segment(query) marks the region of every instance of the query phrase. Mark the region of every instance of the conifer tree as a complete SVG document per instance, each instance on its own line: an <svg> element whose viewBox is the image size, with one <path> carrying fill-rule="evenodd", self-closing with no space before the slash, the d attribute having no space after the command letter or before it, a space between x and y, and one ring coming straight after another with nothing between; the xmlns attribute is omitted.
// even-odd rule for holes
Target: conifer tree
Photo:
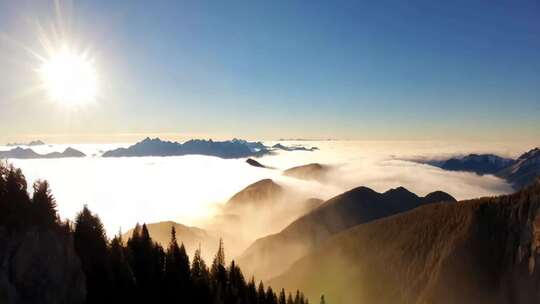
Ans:
<svg viewBox="0 0 540 304"><path fill-rule="evenodd" d="M294 303L291 293L289 293L287 299L287 304L294 304Z"/></svg>
<svg viewBox="0 0 540 304"><path fill-rule="evenodd" d="M294 301L294 304L301 304L300 299L300 291L298 290L297 289Z"/></svg>
<svg viewBox="0 0 540 304"><path fill-rule="evenodd" d="M56 208L56 202L51 192L48 181L36 181L33 186L32 206L34 217L35 222L39 225L51 228L56 226L58 219Z"/></svg>
<svg viewBox="0 0 540 304"><path fill-rule="evenodd" d="M168 302L178 302L182 299L189 299L188 293L190 292L190 273L189 258L186 253L184 245L179 248L176 237L176 231L174 226L171 227L171 239L166 253L165 264L164 285L166 290L165 295Z"/></svg>
<svg viewBox="0 0 540 304"><path fill-rule="evenodd" d="M266 294L266 303L269 304L277 304L278 302L277 298L273 290L270 286L268 286Z"/></svg>
<svg viewBox="0 0 540 304"><path fill-rule="evenodd" d="M74 233L74 247L81 260L82 267L86 277L87 289L87 303L103 303L107 298L111 281L111 276L108 247L104 228L102 223L98 216L93 214L85 205L82 210L76 217Z"/></svg>
<svg viewBox="0 0 540 304"><path fill-rule="evenodd" d="M228 278L227 277L227 270L225 267L225 255L223 241L221 238L219 242L219 247L217 252L214 258L211 268L211 276L213 281L217 284L216 288L220 288L222 292L226 287Z"/></svg>
<svg viewBox="0 0 540 304"><path fill-rule="evenodd" d="M320 304L326 304L325 297L324 295L321 295Z"/></svg>
<svg viewBox="0 0 540 304"><path fill-rule="evenodd" d="M285 291L282 287L280 294L279 293L278 303L281 304L286 304L286 296Z"/></svg>
<svg viewBox="0 0 540 304"><path fill-rule="evenodd" d="M113 286L111 298L113 299L112 303L119 303L125 301L134 301L133 293L134 295L135 282L133 273L127 259L123 245L121 231L112 240L109 247Z"/></svg>
<svg viewBox="0 0 540 304"><path fill-rule="evenodd" d="M256 304L258 303L258 299L256 286L255 281L253 276L247 285L247 289L246 294L247 303L251 304L252 303Z"/></svg>
<svg viewBox="0 0 540 304"><path fill-rule="evenodd" d="M258 298L259 304L263 303L267 303L266 298L266 293L264 287L264 285L262 281L260 281L257 292L258 294Z"/></svg>

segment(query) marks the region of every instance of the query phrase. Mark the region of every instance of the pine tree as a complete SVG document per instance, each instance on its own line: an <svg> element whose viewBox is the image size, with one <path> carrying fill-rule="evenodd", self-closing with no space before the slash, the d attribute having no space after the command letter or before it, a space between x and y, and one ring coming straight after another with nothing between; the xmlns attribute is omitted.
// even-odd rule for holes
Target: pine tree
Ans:
<svg viewBox="0 0 540 304"><path fill-rule="evenodd" d="M133 293L134 295L135 282L133 273L126 257L125 250L123 244L121 232L119 232L117 236L111 241L109 249L110 253L111 268L112 274L113 287L111 291L111 296L113 300L112 303L130 302L134 300Z"/></svg>
<svg viewBox="0 0 540 304"><path fill-rule="evenodd" d="M209 270L204 261L201 257L201 250L199 247L195 252L193 259L191 271L191 278L193 282L193 303L210 304L212 299L212 293Z"/></svg>
<svg viewBox="0 0 540 304"><path fill-rule="evenodd" d="M34 218L37 224L42 226L51 228L56 226L59 220L57 215L56 208L56 202L51 192L48 181L38 181L33 184L32 208L34 212Z"/></svg>
<svg viewBox="0 0 540 304"><path fill-rule="evenodd" d="M18 229L22 228L30 222L31 218L30 200L27 191L27 186L26 179L21 170L17 169L12 166L6 167L2 164L2 176L1 180L2 180L0 191L2 191L0 194L0 224L4 225L9 229Z"/></svg>
<svg viewBox="0 0 540 304"><path fill-rule="evenodd" d="M171 239L166 253L165 262L165 273L164 278L166 300L169 302L178 302L182 299L189 299L190 286L190 273L189 258L186 253L184 246L179 247L177 242L175 226L173 226L171 230Z"/></svg>
<svg viewBox="0 0 540 304"><path fill-rule="evenodd" d="M286 304L286 296L285 291L286 290L282 289L279 295L278 302L280 304Z"/></svg>
<svg viewBox="0 0 540 304"><path fill-rule="evenodd" d="M246 303L251 304L256 304L258 303L258 299L256 286L255 281L253 276L247 285L246 298L247 299Z"/></svg>
<svg viewBox="0 0 540 304"><path fill-rule="evenodd" d="M221 289L222 293L225 289L227 284L228 277L227 279L227 270L225 267L225 255L223 241L221 238L219 242L219 247L217 252L215 256L211 267L211 271L210 271L212 279L217 286L218 289Z"/></svg>
<svg viewBox="0 0 540 304"><path fill-rule="evenodd" d="M294 301L294 304L301 304L300 299L300 291L298 290L297 289Z"/></svg>
<svg viewBox="0 0 540 304"><path fill-rule="evenodd" d="M278 302L277 298L273 290L270 286L268 286L266 294L266 303L269 304L277 304Z"/></svg>
<svg viewBox="0 0 540 304"><path fill-rule="evenodd" d="M291 293L289 293L287 299L287 304L294 304L294 303Z"/></svg>
<svg viewBox="0 0 540 304"><path fill-rule="evenodd" d="M262 281L260 281L257 292L258 294L258 303L260 304L267 303L266 298L266 293L264 287L264 285Z"/></svg>
<svg viewBox="0 0 540 304"><path fill-rule="evenodd" d="M227 293L228 298L226 299L226 303L236 303L239 301L245 301L247 294L247 287L245 279L240 268L235 264L233 259L229 268L229 282L228 286Z"/></svg>
<svg viewBox="0 0 540 304"><path fill-rule="evenodd" d="M326 304L325 297L324 295L321 295L320 304Z"/></svg>
<svg viewBox="0 0 540 304"><path fill-rule="evenodd" d="M74 247L81 260L82 267L86 277L87 289L87 303L102 303L107 300L107 296L110 290L111 276L108 247L104 228L102 223L98 216L91 213L86 205L83 209L76 217L74 233Z"/></svg>
<svg viewBox="0 0 540 304"><path fill-rule="evenodd" d="M140 228L136 227L131 238L127 242L128 251L130 256L130 264L134 274L137 285L137 297L141 302L150 301L154 301L162 295L161 293L156 294L156 286L161 283L161 276L163 272L162 263L164 266L165 255L162 248L155 245L150 236L145 223Z"/></svg>

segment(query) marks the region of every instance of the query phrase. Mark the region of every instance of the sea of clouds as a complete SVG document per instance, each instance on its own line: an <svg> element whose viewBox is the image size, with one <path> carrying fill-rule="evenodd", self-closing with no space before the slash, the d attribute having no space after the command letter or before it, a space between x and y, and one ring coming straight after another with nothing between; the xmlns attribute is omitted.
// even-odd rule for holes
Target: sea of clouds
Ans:
<svg viewBox="0 0 540 304"><path fill-rule="evenodd" d="M446 191L460 200L482 196L488 196L512 192L511 187L502 180L492 176L479 176L471 173L447 172L442 169L406 160L417 157L434 158L476 152L492 152L507 156L515 156L529 148L524 147L497 145L464 145L423 142L399 142L311 141L307 142L283 142L288 145L299 144L319 147L320 150L312 152L300 151L287 152L283 151L256 159L260 162L276 169L265 169L249 166L244 159L228 160L200 155L164 157L102 158L98 156L105 151L122 145L70 145L88 155L84 158L9 160L16 166L22 168L30 184L39 179L47 179L50 183L62 218L74 218L85 204L93 211L99 214L109 234L113 235L120 229L126 231L137 223L171 220L190 225L203 225L216 214L223 203L246 186L263 178L270 178L283 185L289 186L309 197L327 199L358 186L366 186L381 192L401 185L421 196L436 190ZM326 183L297 180L282 175L283 169L315 162L330 165L334 168ZM31 147L37 152L64 151L65 145ZM1 151L10 147L0 147ZM276 231L284 227L275 227Z"/></svg>

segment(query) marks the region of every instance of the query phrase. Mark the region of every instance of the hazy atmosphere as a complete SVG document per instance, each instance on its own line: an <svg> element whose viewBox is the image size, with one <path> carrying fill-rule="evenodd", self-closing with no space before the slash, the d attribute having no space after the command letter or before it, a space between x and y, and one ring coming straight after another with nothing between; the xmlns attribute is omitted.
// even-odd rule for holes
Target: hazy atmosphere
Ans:
<svg viewBox="0 0 540 304"><path fill-rule="evenodd" d="M540 304L540 10L539 1L338 0L334 1L180 0L176 1L102 0L0 0L0 304L114 304L118 303L277 304Z"/></svg>

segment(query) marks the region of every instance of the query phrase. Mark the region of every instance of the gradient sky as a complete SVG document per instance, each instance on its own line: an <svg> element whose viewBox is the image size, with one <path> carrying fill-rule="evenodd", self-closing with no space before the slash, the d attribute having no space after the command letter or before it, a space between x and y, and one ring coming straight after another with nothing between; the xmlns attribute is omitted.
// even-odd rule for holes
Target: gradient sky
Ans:
<svg viewBox="0 0 540 304"><path fill-rule="evenodd" d="M47 100L45 94L35 91L37 62L26 49L43 52L37 37L40 25L48 33L58 18L53 1L23 1L0 0L0 142L40 138L50 141L113 141L161 134L170 137L195 137L267 139L284 138L323 138L385 140L521 140L540 141L540 4L537 0L523 1L317 1L202 1L61 1L61 19L71 33L70 42L80 48L88 48L95 58L99 76L99 97L96 102L77 109L67 108Z"/></svg>

